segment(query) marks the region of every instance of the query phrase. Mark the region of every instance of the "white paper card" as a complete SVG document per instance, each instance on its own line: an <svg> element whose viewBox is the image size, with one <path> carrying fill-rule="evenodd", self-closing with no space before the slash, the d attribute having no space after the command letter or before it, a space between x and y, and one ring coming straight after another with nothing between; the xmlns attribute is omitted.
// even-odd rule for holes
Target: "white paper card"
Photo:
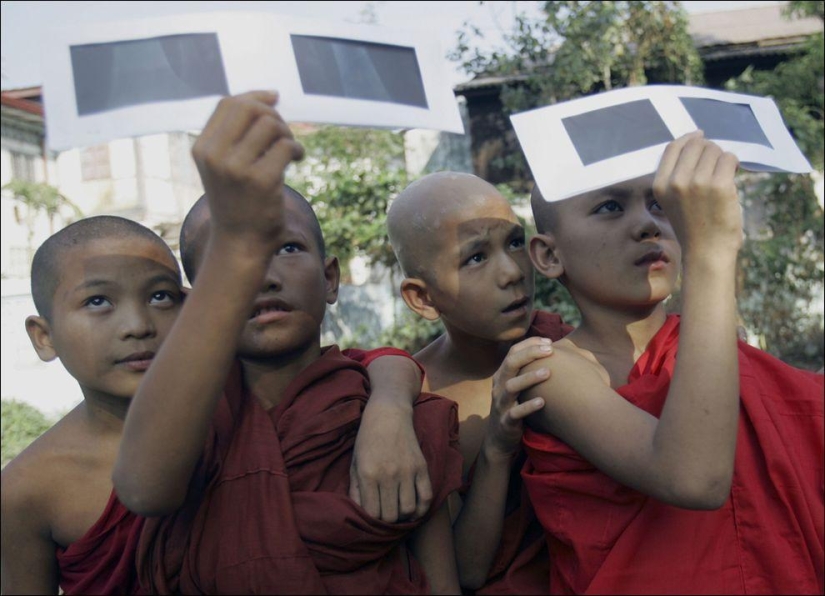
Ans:
<svg viewBox="0 0 825 596"><path fill-rule="evenodd" d="M258 89L278 90L280 98L277 108L286 121L396 128L427 128L463 134L464 128L437 41L411 32L366 25L309 21L266 12L205 13L109 23L96 23L52 30L43 48L43 81L48 143L53 150L92 145L118 138L173 131L202 129L221 97Z"/></svg>
<svg viewBox="0 0 825 596"><path fill-rule="evenodd" d="M737 156L743 168L759 171L811 172L811 166L790 135L773 100L768 98L718 91L696 87L663 85L625 88L511 115L512 123L537 185L547 202L557 201L655 172L667 143L694 130L703 129L706 137Z"/></svg>

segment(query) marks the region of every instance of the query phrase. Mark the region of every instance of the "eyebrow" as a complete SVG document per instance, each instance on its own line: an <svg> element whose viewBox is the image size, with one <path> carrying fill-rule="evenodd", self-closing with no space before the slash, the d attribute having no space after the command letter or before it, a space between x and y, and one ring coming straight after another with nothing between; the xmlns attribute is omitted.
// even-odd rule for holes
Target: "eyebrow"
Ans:
<svg viewBox="0 0 825 596"><path fill-rule="evenodd" d="M489 226L484 232L477 235L461 244L459 247L460 254L463 255L467 253L474 252L486 246L490 243L490 239ZM524 227L518 223L512 223L504 236L509 239L510 238L517 233L524 233Z"/></svg>
<svg viewBox="0 0 825 596"><path fill-rule="evenodd" d="M71 292L80 292L93 289L117 285L115 282L105 279L92 279L84 282L75 287ZM169 282L177 286L180 285L174 275L167 273L160 273L151 277L144 285L144 287L149 287L164 282Z"/></svg>

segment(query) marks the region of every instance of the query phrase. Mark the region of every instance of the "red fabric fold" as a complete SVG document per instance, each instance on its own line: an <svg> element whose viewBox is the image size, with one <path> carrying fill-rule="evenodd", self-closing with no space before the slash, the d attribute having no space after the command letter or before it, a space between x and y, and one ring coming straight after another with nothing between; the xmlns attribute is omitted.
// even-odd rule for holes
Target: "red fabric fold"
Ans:
<svg viewBox="0 0 825 596"><path fill-rule="evenodd" d="M365 369L332 346L289 385L280 404L268 412L243 388L240 367L235 365L216 411L211 434L184 507L171 516L147 520L140 547L138 565L142 583L153 592L306 594L389 593L407 594L427 592L427 581L414 559L407 559L403 541L422 521L390 524L374 519L347 497L352 450L369 390ZM414 408L414 425L428 465L434 492L433 512L459 484L461 471L455 403L435 396L421 395Z"/></svg>
<svg viewBox="0 0 825 596"><path fill-rule="evenodd" d="M790 367L767 354L740 342L739 353L741 411L731 497L716 511L693 511L670 506L622 485L600 472L557 438L527 430L523 439L529 460L522 474L538 517L547 532L551 563L550 592L565 594L629 593L638 594L688 593L707 594L824 593L823 512L825 505L823 399L823 376ZM663 407L678 354L679 318L671 315L631 371L628 384L617 390L622 396L658 418Z"/></svg>
<svg viewBox="0 0 825 596"><path fill-rule="evenodd" d="M64 594L136 594L140 592L135 563L135 558L144 518L138 516L125 508L117 498L113 490L101 516L82 538L71 544L67 548L57 547L56 552L60 578L60 586Z"/></svg>

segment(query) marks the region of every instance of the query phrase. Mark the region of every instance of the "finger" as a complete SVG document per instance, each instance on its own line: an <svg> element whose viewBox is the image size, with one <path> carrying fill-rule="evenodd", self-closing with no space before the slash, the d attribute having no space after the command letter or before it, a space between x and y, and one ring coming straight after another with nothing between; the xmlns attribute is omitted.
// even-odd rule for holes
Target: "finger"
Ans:
<svg viewBox="0 0 825 596"><path fill-rule="evenodd" d="M360 486L361 507L373 518L380 518L381 514L381 507L378 488L374 483L368 483Z"/></svg>
<svg viewBox="0 0 825 596"><path fill-rule="evenodd" d="M244 163L252 163L263 156L278 141L282 139L294 139L293 134L287 123L281 119L270 114L264 114L257 119L237 145L232 155Z"/></svg>
<svg viewBox="0 0 825 596"><path fill-rule="evenodd" d="M534 398L526 402L514 406L508 410L506 417L509 417L513 421L520 421L524 418L542 409L545 404L545 399L538 397L540 398Z"/></svg>
<svg viewBox="0 0 825 596"><path fill-rule="evenodd" d="M537 370L526 373L513 378L507 381L505 387L508 393L516 395L521 392L527 389L545 381L550 377L550 368L543 367Z"/></svg>
<svg viewBox="0 0 825 596"><path fill-rule="evenodd" d="M719 146L711 142L706 142L697 164L694 176L694 180L698 183L708 182L712 179L717 163L723 152Z"/></svg>
<svg viewBox="0 0 825 596"><path fill-rule="evenodd" d="M684 146L693 139L701 139L704 135L703 131L699 130L687 134L669 143L664 152L656 171L653 185L654 193L657 198L664 196L672 175Z"/></svg>
<svg viewBox="0 0 825 596"><path fill-rule="evenodd" d="M255 120L263 115L274 115L280 117L268 101L272 99L272 92L251 92L243 95L223 98L216 109L200 136L199 141L193 149L193 154L197 155L196 150L197 145L208 146L213 151L226 151L242 138ZM259 101L260 96L265 101Z"/></svg>
<svg viewBox="0 0 825 596"><path fill-rule="evenodd" d="M404 520L412 518L416 513L416 490L414 478L408 479L404 478L399 486L398 503L399 501L399 520Z"/></svg>
<svg viewBox="0 0 825 596"><path fill-rule="evenodd" d="M710 145L701 137L696 137L689 140L682 150L672 172L670 182L670 187L676 190L683 196L688 193L695 178L697 167L706 149Z"/></svg>
<svg viewBox="0 0 825 596"><path fill-rule="evenodd" d="M388 523L393 523L398 520L399 488L398 484L382 485L379 490L380 496L380 519Z"/></svg>
<svg viewBox="0 0 825 596"><path fill-rule="evenodd" d="M538 345L528 347L510 355L507 358L516 374L525 366L539 359L545 358L549 356L553 353L553 346L550 344L543 343Z"/></svg>
<svg viewBox="0 0 825 596"><path fill-rule="evenodd" d="M361 502L361 490L358 484L358 474L355 469L355 466L350 466L349 471L349 498L356 502L359 505L364 506Z"/></svg>
<svg viewBox="0 0 825 596"><path fill-rule="evenodd" d="M428 471L426 467L416 475L415 484L417 500L416 503L416 518L421 518L429 511L432 501L433 496L432 487Z"/></svg>
<svg viewBox="0 0 825 596"><path fill-rule="evenodd" d="M299 143L291 139L280 139L263 155L255 163L252 168L254 175L264 181L265 184L271 184L283 179L284 172L291 161L298 161L303 158L304 152L303 146Z"/></svg>
<svg viewBox="0 0 825 596"><path fill-rule="evenodd" d="M508 355L511 355L532 347L544 345L552 345L552 341L550 338L540 337L531 337L515 344L509 349Z"/></svg>
<svg viewBox="0 0 825 596"><path fill-rule="evenodd" d="M740 164L739 159L732 153L728 152L724 152L718 160L713 174L714 178L724 180L733 180Z"/></svg>

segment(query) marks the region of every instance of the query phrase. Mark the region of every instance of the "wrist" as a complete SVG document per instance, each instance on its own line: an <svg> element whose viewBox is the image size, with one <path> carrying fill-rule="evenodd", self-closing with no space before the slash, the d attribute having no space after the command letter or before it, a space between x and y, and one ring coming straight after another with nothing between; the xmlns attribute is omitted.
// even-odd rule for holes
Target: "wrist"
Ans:
<svg viewBox="0 0 825 596"><path fill-rule="evenodd" d="M411 417L413 405L408 399L399 399L399 393L394 391L377 391L373 390L367 402L366 408L371 411L376 410L393 413L402 413Z"/></svg>
<svg viewBox="0 0 825 596"><path fill-rule="evenodd" d="M498 442L493 440L488 433L483 440L479 454L485 460L492 465L500 466L505 465L509 467L518 451L518 444L510 448L506 448Z"/></svg>

